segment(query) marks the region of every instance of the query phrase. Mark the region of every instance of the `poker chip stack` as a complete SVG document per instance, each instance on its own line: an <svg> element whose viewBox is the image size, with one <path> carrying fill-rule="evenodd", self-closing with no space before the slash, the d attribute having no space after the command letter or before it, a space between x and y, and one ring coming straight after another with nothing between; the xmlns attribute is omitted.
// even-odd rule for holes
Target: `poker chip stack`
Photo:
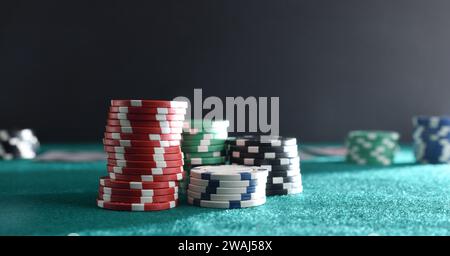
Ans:
<svg viewBox="0 0 450 256"><path fill-rule="evenodd" d="M441 163L450 163L450 116L419 116L413 118L413 124L414 128L413 135L415 156L417 162L434 164Z"/></svg>
<svg viewBox="0 0 450 256"><path fill-rule="evenodd" d="M346 155L347 162L362 165L389 165L393 163L394 157L398 147L399 133L392 131L352 131L348 134L346 143L347 149L347 157Z"/></svg>
<svg viewBox="0 0 450 256"><path fill-rule="evenodd" d="M35 135L31 129L19 129L5 130L1 129L0 132L0 160L26 159L31 159L35 158L40 146L38 139Z"/></svg>
<svg viewBox="0 0 450 256"><path fill-rule="evenodd" d="M268 173L266 189L266 195L280 195L297 194L303 191L297 142L296 138L292 138L277 136L241 136L243 137L231 138L227 141L229 149L230 163L249 166L259 166L268 169Z"/></svg>
<svg viewBox="0 0 450 256"><path fill-rule="evenodd" d="M225 120L216 121L208 120L192 120L184 123L182 141L181 143L183 152L185 157L185 164L184 168L187 172L194 167L204 165L220 165L226 162L225 142L228 137L228 131L229 121ZM183 181L182 188L183 193L188 183L189 176L187 174L188 178Z"/></svg>
<svg viewBox="0 0 450 256"><path fill-rule="evenodd" d="M244 208L262 205L266 202L266 197L265 190L268 173L267 169L259 167L234 165L220 165L216 166L202 166L191 169L190 176L190 181L187 192L187 199L189 204L202 207L231 209L236 208Z"/></svg>
<svg viewBox="0 0 450 256"><path fill-rule="evenodd" d="M108 155L107 163L108 177L101 177L97 203L99 207L113 210L146 211L163 210L175 207L178 203L178 193L179 181L183 179L185 175L183 168L183 154L180 147L182 129L187 106L187 102L151 100L112 100L109 110L106 128L104 135L104 148Z"/></svg>

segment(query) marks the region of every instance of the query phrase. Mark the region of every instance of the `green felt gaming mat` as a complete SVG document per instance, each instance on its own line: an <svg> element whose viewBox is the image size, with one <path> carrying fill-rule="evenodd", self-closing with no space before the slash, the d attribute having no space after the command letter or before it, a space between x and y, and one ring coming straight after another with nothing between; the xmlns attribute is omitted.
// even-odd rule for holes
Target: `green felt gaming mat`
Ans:
<svg viewBox="0 0 450 256"><path fill-rule="evenodd" d="M104 161L88 163L49 163L26 161L0 161L0 235L67 235L73 233L81 235L363 235L450 235L450 165L416 165L413 161L413 155L408 147L403 147L397 157L395 165L390 167L364 167L346 164L340 157L324 157L301 162L304 191L301 195L269 197L265 205L254 208L227 210L200 208L188 205L184 202L175 209L158 212L119 212L100 209L95 206L98 186L98 178L106 174ZM48 149L85 150L102 151L101 145L56 145L44 147Z"/></svg>

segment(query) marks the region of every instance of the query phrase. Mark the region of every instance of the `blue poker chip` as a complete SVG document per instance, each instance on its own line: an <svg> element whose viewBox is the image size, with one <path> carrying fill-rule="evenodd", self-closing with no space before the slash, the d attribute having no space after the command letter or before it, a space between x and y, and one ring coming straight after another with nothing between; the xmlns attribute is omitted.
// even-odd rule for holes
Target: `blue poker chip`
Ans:
<svg viewBox="0 0 450 256"><path fill-rule="evenodd" d="M450 145L444 144L438 141L431 142L431 141L425 143L416 141L414 145L414 149L416 158L418 162L434 164L442 163L446 163L450 162Z"/></svg>
<svg viewBox="0 0 450 256"><path fill-rule="evenodd" d="M450 162L450 126L442 125L440 124L445 124L446 118L430 117L432 118L415 118L415 128L413 133L415 157L418 162L435 164L440 163L446 163ZM428 123L424 122L428 119Z"/></svg>
<svg viewBox="0 0 450 256"><path fill-rule="evenodd" d="M212 180L208 180L198 179L191 176L190 179L190 184L197 185L197 186L212 187L231 188L252 187L267 183L265 179L261 179L257 180L258 179L248 180L230 181Z"/></svg>
<svg viewBox="0 0 450 256"><path fill-rule="evenodd" d="M413 125L416 126L421 126L435 128L443 126L450 126L450 116L415 116L417 117L413 117Z"/></svg>
<svg viewBox="0 0 450 256"><path fill-rule="evenodd" d="M275 136L261 135L247 135L245 136L235 137L231 137L227 139L227 143L231 145L240 146L297 146L297 142L296 138L290 137Z"/></svg>
<svg viewBox="0 0 450 256"><path fill-rule="evenodd" d="M195 199L203 200L218 201L236 201L253 200L265 197L265 191L263 190L253 193L230 194L220 194L202 193L190 190L188 190L187 195Z"/></svg>
<svg viewBox="0 0 450 256"><path fill-rule="evenodd" d="M254 193L259 192L265 189L265 186L257 186L239 187L233 188L213 187L208 187L195 185L191 183L188 185L188 189L196 192L214 194L237 194L250 193Z"/></svg>
<svg viewBox="0 0 450 256"><path fill-rule="evenodd" d="M433 128L417 127L413 132L413 137L414 139L418 139L426 141L435 141L439 139L445 139L450 140L450 126L446 126L444 127Z"/></svg>
<svg viewBox="0 0 450 256"><path fill-rule="evenodd" d="M245 208L263 205L266 201L266 197L256 199L239 201L240 200L232 201L222 201L202 200L193 198L188 196L188 203L195 206L211 208L237 209L241 208Z"/></svg>

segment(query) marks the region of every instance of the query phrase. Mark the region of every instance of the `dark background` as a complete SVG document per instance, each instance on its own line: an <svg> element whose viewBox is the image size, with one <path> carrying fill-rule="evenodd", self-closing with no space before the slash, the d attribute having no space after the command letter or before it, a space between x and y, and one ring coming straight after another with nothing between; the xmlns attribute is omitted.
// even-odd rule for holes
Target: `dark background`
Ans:
<svg viewBox="0 0 450 256"><path fill-rule="evenodd" d="M410 140L411 116L417 114L444 114L450 112L450 1L413 0L395 1L330 0L290 1L279 0L265 1L213 1L163 1L1 1L0 9L0 127L34 127L43 141L100 141L104 127L107 108L111 98L141 98L170 99L176 96L193 96L193 88L203 88L204 96L280 96L281 134L295 135L302 141L341 141L349 129L390 129L400 131L405 141Z"/></svg>

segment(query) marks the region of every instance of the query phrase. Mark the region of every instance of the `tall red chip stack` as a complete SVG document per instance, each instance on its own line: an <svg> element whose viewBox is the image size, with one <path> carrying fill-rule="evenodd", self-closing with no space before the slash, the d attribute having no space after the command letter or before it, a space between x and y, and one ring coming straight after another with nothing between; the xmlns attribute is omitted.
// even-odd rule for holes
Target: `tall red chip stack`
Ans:
<svg viewBox="0 0 450 256"><path fill-rule="evenodd" d="M97 205L102 208L114 210L139 211L147 211L164 210L176 207L178 203L179 182L186 176L183 169L184 157L180 147L182 128L186 110L188 106L186 102L176 101L150 100L111 100L104 137L104 149L108 156L107 165L108 176L100 178L99 193L97 200Z"/></svg>

